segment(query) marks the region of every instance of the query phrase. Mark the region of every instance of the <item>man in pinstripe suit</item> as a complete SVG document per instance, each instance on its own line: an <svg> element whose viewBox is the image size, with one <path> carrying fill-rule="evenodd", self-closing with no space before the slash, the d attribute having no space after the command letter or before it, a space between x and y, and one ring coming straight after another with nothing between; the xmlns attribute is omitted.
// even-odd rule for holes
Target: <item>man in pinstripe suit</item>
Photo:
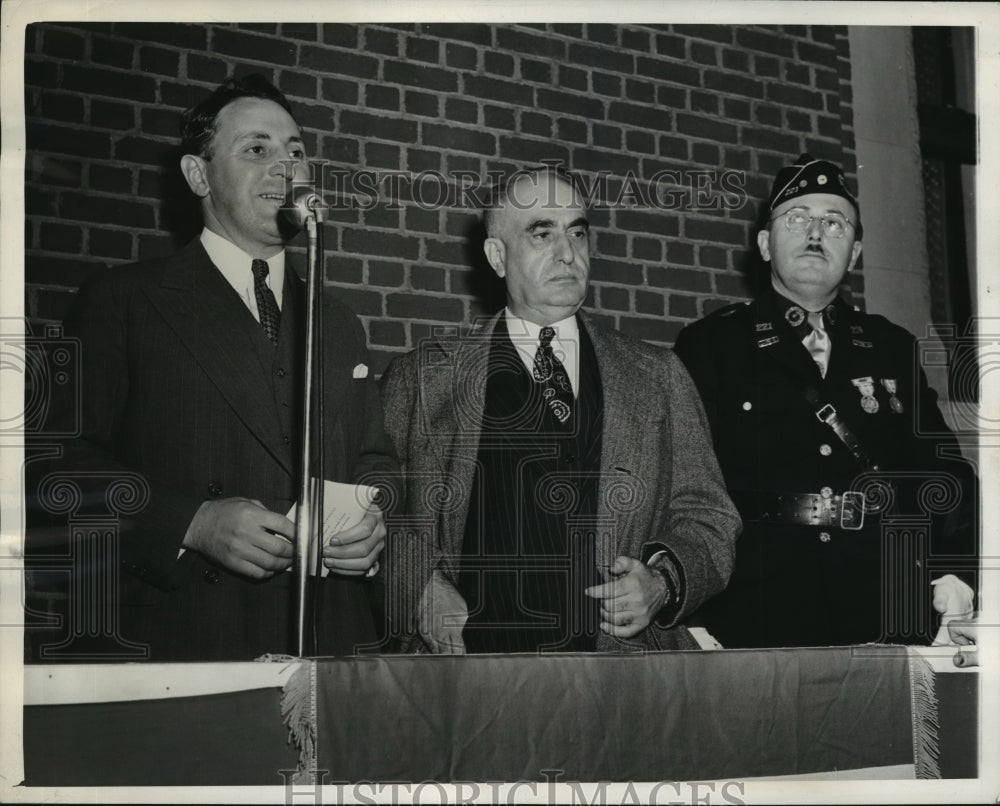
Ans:
<svg viewBox="0 0 1000 806"><path fill-rule="evenodd" d="M577 651L647 648L693 648L696 644L680 625L687 614L727 584L739 520L723 486L697 392L673 353L610 331L580 311L589 277L588 221L582 198L567 175L541 169L517 174L497 193L496 206L487 210L485 251L492 268L506 283L508 308L471 336L427 344L392 363L383 381L387 427L405 467L407 527L389 536L394 613L405 650L447 653Z"/></svg>
<svg viewBox="0 0 1000 806"><path fill-rule="evenodd" d="M296 500L305 286L288 265L279 211L285 200L286 166L306 174L302 136L284 95L258 75L224 84L185 116L182 173L201 206L205 227L200 237L172 256L117 269L84 286L65 322L66 336L80 338L83 376L82 437L69 443L58 469L138 471L149 486L149 502L132 524L123 524L120 552L124 572L119 600L122 639L148 644L150 660L248 660L267 652L295 652L292 564L294 524L284 515ZM331 296L325 295L325 478L348 483L396 470L395 456L384 432L377 389L368 374L365 336L357 317ZM383 513L374 507L358 526L339 534L323 560L336 573L318 581L317 652L343 655L377 639L366 575L384 547Z"/></svg>

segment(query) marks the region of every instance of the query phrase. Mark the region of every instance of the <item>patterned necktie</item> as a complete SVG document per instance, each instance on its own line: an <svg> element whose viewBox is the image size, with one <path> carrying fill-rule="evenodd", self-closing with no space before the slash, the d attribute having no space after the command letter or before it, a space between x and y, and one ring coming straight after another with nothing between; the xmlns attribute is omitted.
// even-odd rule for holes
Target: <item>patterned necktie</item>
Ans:
<svg viewBox="0 0 1000 806"><path fill-rule="evenodd" d="M573 390L564 366L553 353L551 343L555 335L554 329L548 325L541 329L539 345L535 354L532 374L535 381L544 385L543 396L556 419L561 423L566 423L571 415L574 401Z"/></svg>
<svg viewBox="0 0 1000 806"><path fill-rule="evenodd" d="M266 281L269 271L268 262L255 258L252 263L252 271L254 278L254 288L260 323L271 343L277 344L280 321L280 312L274 295Z"/></svg>
<svg viewBox="0 0 1000 806"><path fill-rule="evenodd" d="M821 376L825 378L832 348L832 343L823 325L823 319L822 312L809 312L807 316L808 323L812 327L812 331L804 338L802 343L810 353L820 370Z"/></svg>

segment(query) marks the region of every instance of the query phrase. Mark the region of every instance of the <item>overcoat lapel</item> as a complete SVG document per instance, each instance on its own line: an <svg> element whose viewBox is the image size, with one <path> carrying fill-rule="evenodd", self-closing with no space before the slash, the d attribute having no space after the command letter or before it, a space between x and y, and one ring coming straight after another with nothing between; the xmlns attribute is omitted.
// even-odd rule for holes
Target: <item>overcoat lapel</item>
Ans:
<svg viewBox="0 0 1000 806"><path fill-rule="evenodd" d="M280 422L266 368L262 366L257 350L247 341L257 337L253 317L211 261L198 240L183 249L166 269L160 286L149 292L150 300L247 428L289 473L293 473L287 448L284 443Z"/></svg>
<svg viewBox="0 0 1000 806"><path fill-rule="evenodd" d="M592 341L599 369L603 393L604 409L602 446L597 508L598 522L596 541L596 559L599 567L611 565L619 552L618 548L625 536L633 532L636 507L611 507L615 501L627 500L630 495L642 495L641 480L650 477L645 466L649 453L641 449L641 441L648 436L650 413L636 409L634 387L637 378L643 377L644 369L635 365L635 357L628 354L600 328L595 328L587 315L581 312L580 318Z"/></svg>
<svg viewBox="0 0 1000 806"><path fill-rule="evenodd" d="M447 488L456 499L454 505L445 508L442 543L447 554L460 555L477 460L485 401L485 391L492 334L497 321L496 317L471 336L453 341L445 340L421 349L419 357L418 380L425 420L420 426L426 435L425 450L433 454L446 482Z"/></svg>

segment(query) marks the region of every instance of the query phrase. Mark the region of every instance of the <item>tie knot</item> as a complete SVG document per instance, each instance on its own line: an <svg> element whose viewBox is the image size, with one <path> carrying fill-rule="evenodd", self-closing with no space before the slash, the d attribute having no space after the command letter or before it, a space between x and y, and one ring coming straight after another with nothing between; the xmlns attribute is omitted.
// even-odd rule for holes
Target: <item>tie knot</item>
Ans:
<svg viewBox="0 0 1000 806"><path fill-rule="evenodd" d="M255 280L264 280L268 275L269 271L269 267L266 261L259 259L254 259L252 262L252 272Z"/></svg>
<svg viewBox="0 0 1000 806"><path fill-rule="evenodd" d="M540 332L540 346L544 348L550 345L555 335L554 329L550 326L543 326Z"/></svg>
<svg viewBox="0 0 1000 806"><path fill-rule="evenodd" d="M818 312L808 312L807 317L807 321L812 328L816 330L824 330L823 311Z"/></svg>

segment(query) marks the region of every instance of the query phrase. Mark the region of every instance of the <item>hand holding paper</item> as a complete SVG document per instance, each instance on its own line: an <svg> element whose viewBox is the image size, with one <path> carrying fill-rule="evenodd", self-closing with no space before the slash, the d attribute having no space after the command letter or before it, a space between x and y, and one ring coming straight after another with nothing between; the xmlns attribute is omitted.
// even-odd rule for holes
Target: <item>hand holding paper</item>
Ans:
<svg viewBox="0 0 1000 806"><path fill-rule="evenodd" d="M325 481L323 491L323 563L319 574L325 578L332 570L342 575L357 576L368 574L376 565L378 557L384 547L386 531L383 515L380 509L372 503L378 492L374 487ZM308 551L310 574L316 576L315 549L309 546ZM295 521L297 506L293 506L288 515L289 520Z"/></svg>

